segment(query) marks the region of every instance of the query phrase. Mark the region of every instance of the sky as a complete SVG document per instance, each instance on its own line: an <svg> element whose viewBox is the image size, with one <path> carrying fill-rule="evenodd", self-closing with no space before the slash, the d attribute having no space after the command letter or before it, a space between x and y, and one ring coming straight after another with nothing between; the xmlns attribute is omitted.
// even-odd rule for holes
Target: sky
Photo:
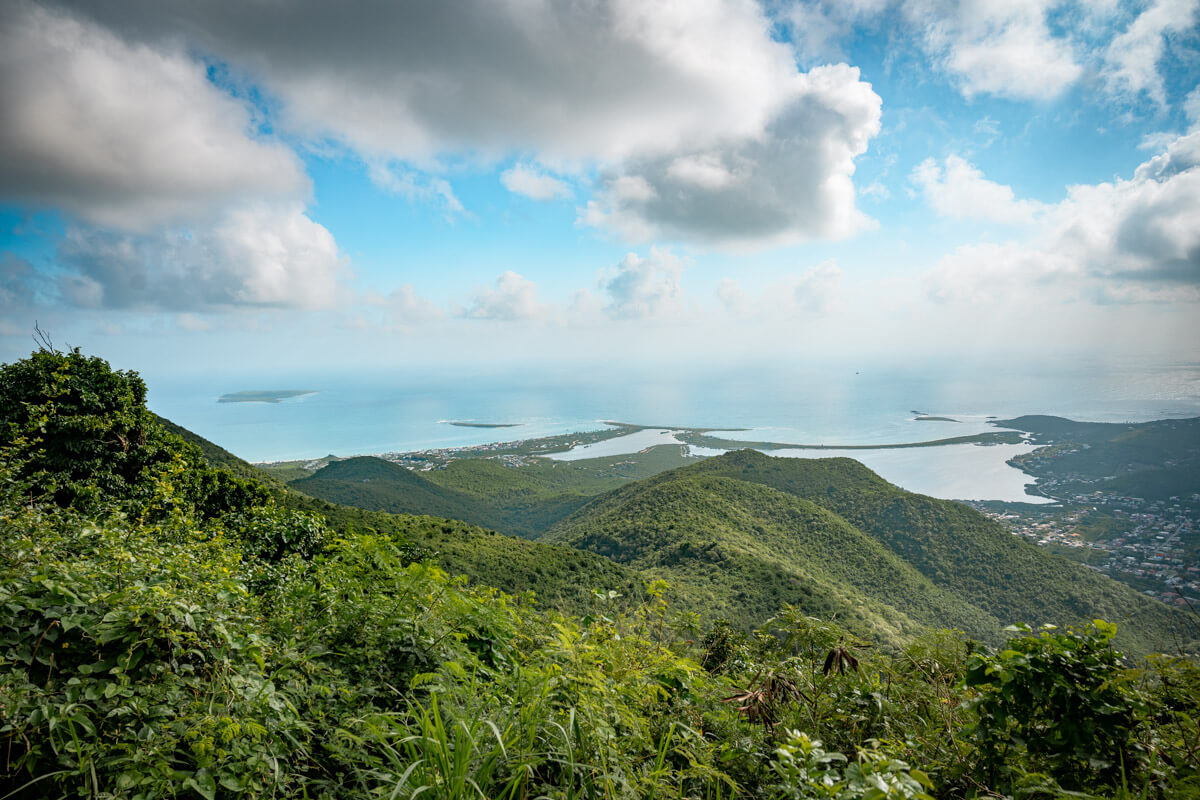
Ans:
<svg viewBox="0 0 1200 800"><path fill-rule="evenodd" d="M752 359L1092 359L1184 363L1200 358L1200 0L685 0L464 0L455 3L288 0L0 2L0 361L28 355L35 324L55 341L140 370L449 367L516 362L737 362Z"/></svg>

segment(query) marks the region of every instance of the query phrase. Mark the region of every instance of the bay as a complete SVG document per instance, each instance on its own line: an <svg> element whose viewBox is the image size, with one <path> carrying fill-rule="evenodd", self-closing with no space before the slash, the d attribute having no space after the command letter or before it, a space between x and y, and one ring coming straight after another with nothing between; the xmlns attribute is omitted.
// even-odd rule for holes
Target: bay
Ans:
<svg viewBox="0 0 1200 800"><path fill-rule="evenodd" d="M653 426L749 429L724 436L802 444L855 445L923 441L989 430L988 418L1040 414L1113 422L1200 416L1200 364L1120 365L1069 362L1056 364L847 364L811 361L731 364L587 365L486 365L465 369L403 369L360 373L309 371L212 374L146 374L150 408L250 461L270 461L465 446L603 428L602 419ZM951 448L921 448L921 457L886 456L894 476L883 476L907 489L920 483L915 478L943 450L953 459ZM283 391L291 389L316 392L272 403L217 403L220 396L245 391ZM504 428L459 427L449 421L517 425ZM955 418L960 422L914 421L915 413ZM996 464L1008 457L996 448L975 448L994 451ZM867 462L867 454L888 451L859 451L851 456Z"/></svg>

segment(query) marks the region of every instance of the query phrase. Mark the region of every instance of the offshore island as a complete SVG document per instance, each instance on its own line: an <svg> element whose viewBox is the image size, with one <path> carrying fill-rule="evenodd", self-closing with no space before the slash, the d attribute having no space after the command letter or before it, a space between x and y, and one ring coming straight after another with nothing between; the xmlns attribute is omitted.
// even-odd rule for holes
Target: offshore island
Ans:
<svg viewBox="0 0 1200 800"><path fill-rule="evenodd" d="M316 394L317 390L248 390L228 393L218 398L217 403L251 403L255 402L277 404L289 399Z"/></svg>

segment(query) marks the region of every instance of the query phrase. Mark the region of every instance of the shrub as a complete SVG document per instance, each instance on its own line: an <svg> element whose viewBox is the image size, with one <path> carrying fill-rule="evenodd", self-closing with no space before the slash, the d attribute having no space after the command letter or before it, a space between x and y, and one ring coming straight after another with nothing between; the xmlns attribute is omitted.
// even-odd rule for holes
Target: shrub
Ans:
<svg viewBox="0 0 1200 800"><path fill-rule="evenodd" d="M1135 736L1141 699L1130 673L1122 665L1122 655L1110 645L1117 627L1099 619L1082 628L1070 628L1061 632L1049 625L1035 634L1026 625L1012 629L1024 633L1010 640L1007 647L997 652L975 652L968 661L964 684L979 692L971 704L979 718L972 732L979 747L980 767L987 780L1009 788L1022 772L1044 773L1069 790L1095 785L1115 785L1123 774L1133 773L1142 760Z"/></svg>

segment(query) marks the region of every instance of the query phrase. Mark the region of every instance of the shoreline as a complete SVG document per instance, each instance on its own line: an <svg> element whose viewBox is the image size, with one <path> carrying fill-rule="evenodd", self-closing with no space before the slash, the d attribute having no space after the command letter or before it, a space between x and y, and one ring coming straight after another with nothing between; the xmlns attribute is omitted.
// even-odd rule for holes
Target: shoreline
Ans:
<svg viewBox="0 0 1200 800"><path fill-rule="evenodd" d="M457 458L494 458L504 456L515 458L540 458L574 451L578 447L593 445L649 430L662 430L672 433L684 446L719 450L755 449L764 452L789 449L804 450L838 450L867 451L950 446L972 444L978 445L1015 444L1028 442L1028 434L1015 430L997 431L914 442L896 442L873 444L802 444L786 442L729 439L710 435L715 432L730 433L752 430L744 427L708 427L649 425L608 420L599 420L609 428L592 431L578 431L552 436L468 445L400 451L385 451L336 456L332 454L310 458L258 461L254 464L274 466L322 464L351 457L371 456L399 463L423 462L444 463ZM492 429L516 427L519 423L503 424L457 422L448 420L447 424L463 427Z"/></svg>

